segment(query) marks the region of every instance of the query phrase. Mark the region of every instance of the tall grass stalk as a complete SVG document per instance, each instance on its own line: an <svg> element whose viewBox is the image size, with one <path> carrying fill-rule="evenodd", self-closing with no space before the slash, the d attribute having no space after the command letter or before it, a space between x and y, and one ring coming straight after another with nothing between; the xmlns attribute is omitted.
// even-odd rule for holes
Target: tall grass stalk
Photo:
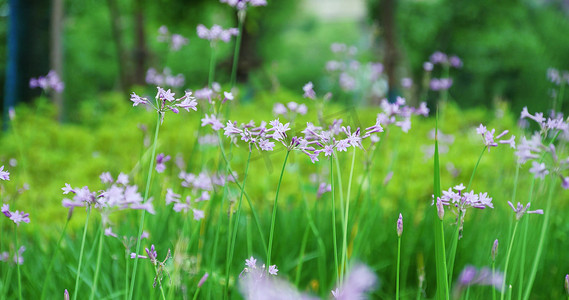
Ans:
<svg viewBox="0 0 569 300"><path fill-rule="evenodd" d="M77 299L79 284L79 280L81 276L82 258L83 260L84 248L85 244L88 225L91 207L87 206L87 213L85 222L83 235L82 240L78 265L76 278L75 283L75 287L73 293L73 300Z"/></svg>
<svg viewBox="0 0 569 300"><path fill-rule="evenodd" d="M271 259L272 247L274 234L275 220L276 222L277 205L280 188L286 165L290 152L290 150L287 150L280 176L276 192L276 195L273 206L273 210L271 220L268 248L267 261L267 271L271 265Z"/></svg>
<svg viewBox="0 0 569 300"><path fill-rule="evenodd" d="M432 209L434 216L434 227L435 249L436 269L437 289L436 298L440 300L444 299L448 300L450 296L449 293L445 250L444 231L444 226L443 221L438 216L436 205L432 205ZM438 141L438 113L437 111L435 134L434 172L434 199L441 197L440 176Z"/></svg>
<svg viewBox="0 0 569 300"><path fill-rule="evenodd" d="M398 243L397 258L397 262L396 281L396 300L400 299L399 298L399 294L400 276L400 267L401 249L401 236L398 236Z"/></svg>
<svg viewBox="0 0 569 300"><path fill-rule="evenodd" d="M93 281L90 298L91 300L94 299L96 293L97 287L98 278L100 270L102 251L103 245L104 239L103 241L104 233L104 229L102 219L101 222L101 226L99 236L99 242L96 266L96 269Z"/></svg>
<svg viewBox="0 0 569 300"><path fill-rule="evenodd" d="M330 170L331 186L332 208L332 227L333 245L335 269L334 270L336 279L338 279L339 273L338 275L339 270L338 251L337 241L336 222L336 214L335 191L335 187L333 165L333 160L334 159L330 158ZM337 155L334 152L333 156Z"/></svg>
<svg viewBox="0 0 569 300"><path fill-rule="evenodd" d="M214 79L215 71L216 51L216 45L212 44L215 42L212 42L211 47L211 53L209 69L208 80L208 87L212 88L212 84Z"/></svg>
<svg viewBox="0 0 569 300"><path fill-rule="evenodd" d="M345 215L344 218L343 231L341 259L341 269L342 271L340 276L341 280L340 281L342 285L343 281L343 276L348 268L347 251L347 238L349 218L350 199L350 195L352 183L354 167L356 154L356 146L353 147L353 152L350 172L347 190L347 196L345 200L345 205L346 207L344 211Z"/></svg>
<svg viewBox="0 0 569 300"><path fill-rule="evenodd" d="M158 270L155 263L154 267L156 275L156 280L158 281L159 289L160 287L161 295L163 300L166 300L165 294L163 289L162 282L159 275Z"/></svg>
<svg viewBox="0 0 569 300"><path fill-rule="evenodd" d="M19 300L23 299L22 296L21 276L20 267L20 262L19 264L20 259L20 255L18 245L18 225L15 225L14 235L15 243L16 260L17 274L18 286L18 290Z"/></svg>
<svg viewBox="0 0 569 300"><path fill-rule="evenodd" d="M249 166L252 150L253 149L249 148L249 152L245 169L245 171L239 199L238 204L236 215L236 219L233 228L231 228L231 217L230 220L228 238L230 235L231 239L228 244L226 259L226 271L225 278L226 276L225 292L226 290L225 296L228 297L229 274L230 272L232 261L234 256L234 252L238 229L240 221L242 202Z"/></svg>
<svg viewBox="0 0 569 300"><path fill-rule="evenodd" d="M153 174L156 152L158 136L161 122L161 113L158 113L156 121L155 133L152 148L151 157L149 162L149 166L147 176L144 198L144 202L148 201L150 188L151 179ZM140 237L142 236L144 224L146 210L142 210L139 223L139 228L138 233L136 237L136 242L135 253L137 254L134 260L132 275L130 286L129 299L133 299L134 288L136 280L138 261L139 260L138 255L140 251L141 243ZM157 108L159 105L157 102Z"/></svg>
<svg viewBox="0 0 569 300"><path fill-rule="evenodd" d="M547 234L548 225L551 212L551 206L552 200L556 185L555 177L551 176L546 207L544 211L544 218L540 234L537 250L532 264L532 268L530 272L530 276L524 292L523 300L527 300L529 299L539 263Z"/></svg>
<svg viewBox="0 0 569 300"><path fill-rule="evenodd" d="M519 220L515 223L512 235L508 249L506 257L506 260L504 268L504 275L502 285L502 291L501 300L504 300L506 293L505 291L507 279L507 275L509 263L510 258L517 229L519 222ZM509 293L511 293L511 287L510 285ZM509 297L511 296L510 294Z"/></svg>
<svg viewBox="0 0 569 300"><path fill-rule="evenodd" d="M239 10L237 11L238 21L238 34L236 38L234 53L232 68L231 75L231 87L232 89L235 85L236 81L236 75L238 67L238 62L239 58L240 48L242 37L243 24L245 20L246 16L246 11L244 8L243 10Z"/></svg>
<svg viewBox="0 0 569 300"><path fill-rule="evenodd" d="M50 281L54 262L57 255L59 251L60 245L62 240L65 235L67 227L69 223L70 218L68 217L65 224L62 232L57 242L55 250L50 260L47 271L46 271L40 299L43 300L45 296L47 286Z"/></svg>

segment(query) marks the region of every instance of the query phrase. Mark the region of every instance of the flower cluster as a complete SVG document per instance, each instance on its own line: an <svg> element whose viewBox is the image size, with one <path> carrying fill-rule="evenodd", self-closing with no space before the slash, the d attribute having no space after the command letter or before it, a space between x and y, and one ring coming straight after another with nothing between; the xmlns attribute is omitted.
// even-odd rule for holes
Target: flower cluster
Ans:
<svg viewBox="0 0 569 300"><path fill-rule="evenodd" d="M174 211L187 213L189 209L192 209L194 220L198 221L204 218L205 214L203 210L200 210L193 207L191 199L191 196L187 196L185 200L183 201L180 200L181 194L176 194L173 190L169 188L166 195L165 200L167 205L174 203L173 208ZM206 191L202 191L201 195L193 201L194 205L201 201L205 201L210 199L210 194Z"/></svg>
<svg viewBox="0 0 569 300"><path fill-rule="evenodd" d="M11 174L8 171L4 170L4 165L3 165L1 166L0 167L0 180L2 180L6 181L10 180L9 175Z"/></svg>
<svg viewBox="0 0 569 300"><path fill-rule="evenodd" d="M162 25L159 29L159 36L158 34L157 40L160 42L168 43L172 51L176 51L180 50L183 46L188 44L189 40L183 36L179 34L170 34L169 30L168 29L165 25Z"/></svg>
<svg viewBox="0 0 569 300"><path fill-rule="evenodd" d="M66 198L62 200L62 205L67 208L80 207L93 207L100 210L103 216L103 220L106 222L108 215L114 210L122 210L126 209L145 210L151 214L155 213L151 198L145 202L140 194L136 185L129 185L129 179L127 175L122 173L118 176L115 182L109 172L103 172L100 177L102 183L111 185L106 190L95 192L91 192L87 186L80 188L72 188L67 182L62 189L64 194L74 194L72 199Z"/></svg>
<svg viewBox="0 0 569 300"><path fill-rule="evenodd" d="M500 144L509 144L511 148L516 149L515 142L515 136L511 136L508 140L500 140L510 131L505 130L501 133L495 137L495 129L489 130L481 124L476 130L477 134L481 135L483 139L485 145L488 149L489 153L491 147L496 147Z"/></svg>
<svg viewBox="0 0 569 300"><path fill-rule="evenodd" d="M249 6L254 6L252 7L261 6L266 6L267 4L266 0L220 0L221 3L227 3L229 6L234 7L239 10L244 10Z"/></svg>
<svg viewBox="0 0 569 300"><path fill-rule="evenodd" d="M529 203L524 207L519 201L515 207L512 203L513 202L508 201L509 206L511 207L516 214L516 219L519 220L523 217L524 214L542 214L544 213L542 209L531 211L527 210L530 208L530 203Z"/></svg>
<svg viewBox="0 0 569 300"><path fill-rule="evenodd" d="M64 88L64 83L60 79L56 72L54 70L50 70L46 76L40 76L36 78L31 78L29 84L31 88L39 88L43 89L46 93L52 90L58 93L62 92Z"/></svg>
<svg viewBox="0 0 569 300"><path fill-rule="evenodd" d="M547 72L547 76L548 80L556 85L569 84L569 71L565 70L563 71L558 70L554 68L548 68Z"/></svg>
<svg viewBox="0 0 569 300"><path fill-rule="evenodd" d="M169 161L171 159L170 155L166 155L163 153L161 153L157 155L156 160L156 166L155 168L158 173L162 173L165 171L166 167L165 162Z"/></svg>
<svg viewBox="0 0 569 300"><path fill-rule="evenodd" d="M474 285L487 286L491 286L501 291L504 278L503 273L498 271L494 272L490 268L486 267L479 269L473 266L467 265L460 274L458 278L458 282L455 286L455 290L453 291L455 299L461 298L460 295L464 289L470 286Z"/></svg>
<svg viewBox="0 0 569 300"><path fill-rule="evenodd" d="M165 111L172 111L175 113L179 113L179 108L184 109L189 112L190 109L197 111L197 102L195 97L193 97L191 92L187 91L186 90L185 95L177 99L175 98L175 94L170 89L166 90L162 89L161 87L157 87L158 91L155 97L156 101L156 104L152 103L152 102L145 98L141 97L132 92L130 100L133 102L133 106L136 106L140 104L145 104L149 105L155 109L156 111L160 113L163 121Z"/></svg>
<svg viewBox="0 0 569 300"><path fill-rule="evenodd" d="M343 284L339 287L332 291L332 295L334 299L340 300L359 299L367 299L366 294L374 289L377 283L377 279L376 276L370 268L362 264L355 264L352 268L348 274Z"/></svg>
<svg viewBox="0 0 569 300"><path fill-rule="evenodd" d="M436 51L431 55L429 61L423 63L423 69L430 75L433 70L435 65L439 64L446 68L450 67L455 68L461 68L463 64L461 60L458 56L453 55L449 57L448 55L439 51ZM453 82L452 78L432 78L429 83L430 89L434 91L439 91L448 90L452 86Z"/></svg>
<svg viewBox="0 0 569 300"><path fill-rule="evenodd" d="M305 98L314 99L316 96L316 94L314 90L313 89L313 84L312 82L308 82L302 88L304 92L303 97Z"/></svg>
<svg viewBox="0 0 569 300"><path fill-rule="evenodd" d="M383 111L377 115L375 127L379 124L386 126L393 124L398 127L400 127L403 132L408 132L411 127L411 115L417 115L428 116L429 110L425 102L422 102L418 108L411 107L406 105L406 100L401 97L397 97L396 103L389 103L386 98L381 101L380 106Z"/></svg>
<svg viewBox="0 0 569 300"><path fill-rule="evenodd" d="M169 68L165 68L162 73L158 73L154 68L147 69L145 80L147 84L159 86L166 86L174 88L178 88L183 86L185 82L185 78L183 74L178 74L174 76Z"/></svg>
<svg viewBox="0 0 569 300"><path fill-rule="evenodd" d="M26 248L25 246L20 246L20 247L17 252L17 253L14 254L12 261L16 264L23 265L24 261L23 254L25 252ZM5 251L0 253L0 262L9 262L10 260L10 256L9 252Z"/></svg>
<svg viewBox="0 0 569 300"><path fill-rule="evenodd" d="M18 227L21 222L28 223L30 222L29 215L29 214L22 211L21 212L17 210L14 212L10 211L9 204L3 204L1 207L1 213L2 213L8 218L14 222Z"/></svg>
<svg viewBox="0 0 569 300"><path fill-rule="evenodd" d="M538 123L540 127L540 132L535 132L529 140L523 136L515 154L518 158L518 163L523 164L531 160L532 166L529 171L537 178L545 178L546 175L559 176L561 179L563 188L569 189L569 176L564 176L564 172L569 169L569 157L563 158L559 157L553 138L549 144L544 144L543 139L548 136L550 132L556 131L565 134L569 134L569 123L563 120L563 115L551 118L545 119L542 113L536 113L533 115L528 112L527 108L524 107L521 114L521 119L530 119ZM544 159L547 155L550 159Z"/></svg>
<svg viewBox="0 0 569 300"><path fill-rule="evenodd" d="M293 101L289 102L288 102L286 106L284 104L280 103L275 103L273 107L273 113L276 115L283 115L287 116L287 119L292 120L297 114L301 115L305 115L307 112L307 106L304 104L299 104Z"/></svg>
<svg viewBox="0 0 569 300"><path fill-rule="evenodd" d="M214 25L209 29L201 24L197 26L197 34L199 38L208 40L213 43L220 40L227 43L231 40L231 36L236 36L239 34L239 30L236 28L230 28L226 30L219 25Z"/></svg>
<svg viewBox="0 0 569 300"><path fill-rule="evenodd" d="M461 60L458 56L455 55L449 56L443 52L437 51L430 56L429 61L430 63L434 65L439 64L452 67L455 68L460 68L464 65L463 64Z"/></svg>

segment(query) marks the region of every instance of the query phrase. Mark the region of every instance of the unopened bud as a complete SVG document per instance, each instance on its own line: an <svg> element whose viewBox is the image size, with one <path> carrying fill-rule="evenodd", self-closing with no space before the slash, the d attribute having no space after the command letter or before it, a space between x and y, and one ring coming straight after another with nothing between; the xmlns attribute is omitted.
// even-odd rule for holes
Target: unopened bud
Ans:
<svg viewBox="0 0 569 300"><path fill-rule="evenodd" d="M200 288L201 288L201 287L205 282L208 278L209 276L210 275L206 272L202 277L199 282L197 287Z"/></svg>
<svg viewBox="0 0 569 300"><path fill-rule="evenodd" d="M565 288L568 294L569 294L569 275L568 273L565 277Z"/></svg>
<svg viewBox="0 0 569 300"><path fill-rule="evenodd" d="M493 244L492 250L491 253L492 261L495 261L498 251L498 247L499 243L498 244L498 239L496 239Z"/></svg>
<svg viewBox="0 0 569 300"><path fill-rule="evenodd" d="M69 300L70 298L70 297L69 293L67 289L65 289L64 294L64 300Z"/></svg>
<svg viewBox="0 0 569 300"><path fill-rule="evenodd" d="M444 209L443 204L440 198L438 198L436 202L437 212L438 216L440 220L443 220L444 216Z"/></svg>
<svg viewBox="0 0 569 300"><path fill-rule="evenodd" d="M402 215L401 212L397 221L397 234L400 238L401 237L403 230L403 224Z"/></svg>

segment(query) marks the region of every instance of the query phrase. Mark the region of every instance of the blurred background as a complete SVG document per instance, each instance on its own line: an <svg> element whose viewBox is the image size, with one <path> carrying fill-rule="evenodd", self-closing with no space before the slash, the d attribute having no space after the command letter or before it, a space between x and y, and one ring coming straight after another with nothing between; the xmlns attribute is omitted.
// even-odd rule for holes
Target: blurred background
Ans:
<svg viewBox="0 0 569 300"><path fill-rule="evenodd" d="M431 107L436 95L428 94L429 84L425 82L424 63L436 50L462 59L460 69L449 71L453 82L448 94L462 107L482 106L491 108L497 100L509 102L514 112L526 106L532 111L544 111L550 107L555 78L548 76L548 67L557 69L560 78L569 67L569 0L487 0L467 1L433 0L272 0L266 7L248 9L237 77L238 85L243 88L242 100L252 99L261 91L292 91L299 94L305 82L312 81L317 91L334 93L334 100L358 104L373 104L385 96L405 95L413 102L427 100ZM207 85L210 50L207 42L196 37L197 24L237 27L237 14L233 8L213 0L178 1L174 0L86 0L76 1L54 0L2 0L0 4L0 90L4 117L9 108L23 102L29 103L42 94L41 89L30 89L30 79L45 75L54 69L65 85L63 92L52 94L57 116L67 122L77 121L75 111L85 105L93 109L107 92L123 93L125 102L134 86L157 86L148 79L151 67L159 74L183 78L180 88L199 89ZM223 83L229 82L233 56L233 42L220 44L217 52L216 81ZM160 38L159 28L164 25L170 34L178 34L188 39L188 43L175 51ZM345 48L343 52L330 47L334 43ZM445 70L434 69L432 77Z"/></svg>

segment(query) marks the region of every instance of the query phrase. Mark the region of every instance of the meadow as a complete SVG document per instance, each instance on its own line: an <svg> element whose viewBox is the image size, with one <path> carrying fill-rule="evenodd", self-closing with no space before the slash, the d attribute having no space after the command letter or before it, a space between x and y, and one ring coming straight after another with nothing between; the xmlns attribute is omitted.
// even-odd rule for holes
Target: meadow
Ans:
<svg viewBox="0 0 569 300"><path fill-rule="evenodd" d="M557 92L543 98L550 110L543 112L512 108L509 102L497 98L490 107L461 108L453 95L453 75L459 73L464 61L438 51L424 58L422 83L403 78L401 96L389 97L383 93L386 82L381 63L356 60L354 47L336 42L329 49L336 57L324 66L331 76L325 85L310 81L293 89L281 87L254 92L236 82L242 27L247 11L266 5L264 1L226 1L238 11L238 28L198 26L192 39L209 41L207 86L190 87L166 69L147 71L145 86L134 86L128 95L115 91L102 92L96 100L77 103L72 122L61 123L50 97L64 88L55 77L33 79L30 86L45 91L34 103L10 109L9 128L0 135L0 195L2 203L0 246L0 299L526 299L569 299L569 238L568 211L569 167L569 120L562 112L569 72L552 69L541 77ZM173 52L194 46L186 38L160 26L157 40L168 45ZM220 47L235 56L228 74L219 74L216 58ZM422 86L424 93L412 93L414 85ZM235 47L228 51L225 47L235 39Z"/></svg>

